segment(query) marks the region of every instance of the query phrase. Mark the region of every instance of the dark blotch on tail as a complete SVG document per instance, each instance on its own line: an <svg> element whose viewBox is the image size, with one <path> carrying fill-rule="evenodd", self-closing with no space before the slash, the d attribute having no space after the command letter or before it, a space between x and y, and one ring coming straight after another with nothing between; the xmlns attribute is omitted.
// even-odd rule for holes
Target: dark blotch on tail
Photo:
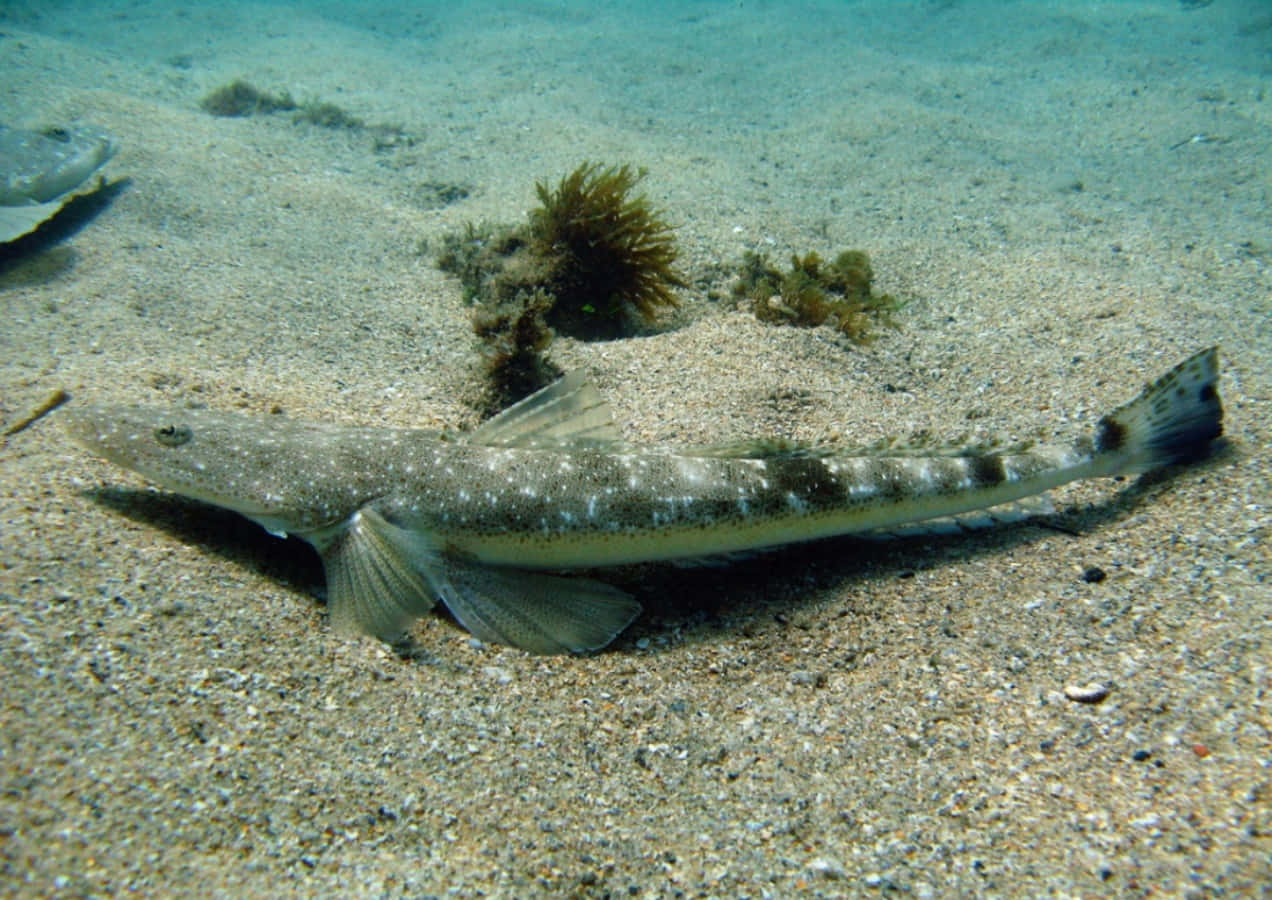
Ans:
<svg viewBox="0 0 1272 900"><path fill-rule="evenodd" d="M968 458L968 475L977 487L992 487L1003 483L1007 477L1002 458L996 454Z"/></svg>
<svg viewBox="0 0 1272 900"><path fill-rule="evenodd" d="M1097 452L1113 452L1122 449L1125 445L1128 431L1125 427L1110 416L1105 416L1099 422L1095 444Z"/></svg>
<svg viewBox="0 0 1272 900"><path fill-rule="evenodd" d="M1218 376L1217 349L1212 347L1193 355L1147 387L1136 399L1102 419L1097 430L1095 446L1098 452L1126 454L1125 472L1146 471L1166 465L1194 460L1206 454L1214 440L1222 435L1223 410L1216 386Z"/></svg>

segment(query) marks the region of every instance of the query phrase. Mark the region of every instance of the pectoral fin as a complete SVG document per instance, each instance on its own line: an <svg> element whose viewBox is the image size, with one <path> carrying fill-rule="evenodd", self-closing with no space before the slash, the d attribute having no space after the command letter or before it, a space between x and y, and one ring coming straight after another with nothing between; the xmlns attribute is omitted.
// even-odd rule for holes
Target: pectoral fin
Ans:
<svg viewBox="0 0 1272 900"><path fill-rule="evenodd" d="M414 618L431 609L439 597L459 622L482 641L506 644L534 653L588 652L605 646L640 613L640 605L625 592L592 579L558 576L519 569L489 566L447 554L439 548L431 535L395 526L370 505L352 516L345 531L322 552L328 576L328 604L333 627L346 633L368 633L386 641L398 638Z"/></svg>
<svg viewBox="0 0 1272 900"><path fill-rule="evenodd" d="M389 524L376 510L367 507L354 514L345 530L323 553L328 585L328 608L333 628L345 634L369 634L386 641L397 640L415 618L431 609L435 602L433 592L401 529Z"/></svg>

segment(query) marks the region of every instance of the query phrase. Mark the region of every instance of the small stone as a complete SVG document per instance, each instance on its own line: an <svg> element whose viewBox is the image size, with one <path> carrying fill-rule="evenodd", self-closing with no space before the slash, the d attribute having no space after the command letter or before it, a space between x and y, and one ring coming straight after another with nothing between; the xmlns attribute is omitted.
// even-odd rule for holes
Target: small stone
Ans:
<svg viewBox="0 0 1272 900"><path fill-rule="evenodd" d="M1099 583L1104 581L1107 577L1107 573L1101 568L1097 566L1090 566L1085 569L1082 574L1082 580L1087 583Z"/></svg>
<svg viewBox="0 0 1272 900"><path fill-rule="evenodd" d="M790 674L790 683L798 685L808 685L816 687L821 687L825 686L827 679L825 672L818 671L796 670Z"/></svg>
<svg viewBox="0 0 1272 900"><path fill-rule="evenodd" d="M835 880L843 878L846 874L842 866L834 860L827 857L816 857L808 863L808 869L811 873L828 879Z"/></svg>
<svg viewBox="0 0 1272 900"><path fill-rule="evenodd" d="M484 676L502 685L510 684L514 679L513 673L504 667L494 666L485 666L482 670Z"/></svg>
<svg viewBox="0 0 1272 900"><path fill-rule="evenodd" d="M1109 693L1109 687L1095 681L1084 685L1069 685L1064 688L1064 694L1071 701L1088 704L1095 704L1105 700Z"/></svg>

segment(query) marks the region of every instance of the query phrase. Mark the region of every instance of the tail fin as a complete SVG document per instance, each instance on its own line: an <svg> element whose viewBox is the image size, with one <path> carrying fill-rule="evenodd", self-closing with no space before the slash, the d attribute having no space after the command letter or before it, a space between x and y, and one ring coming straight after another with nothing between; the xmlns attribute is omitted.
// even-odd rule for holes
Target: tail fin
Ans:
<svg viewBox="0 0 1272 900"><path fill-rule="evenodd" d="M1103 418L1100 423L1096 439L1096 451L1116 454L1124 459L1118 470L1123 473L1144 472L1166 465L1195 459L1205 454L1211 442L1222 434L1222 407L1216 386L1218 376L1217 348L1211 347L1195 354L1152 383L1134 400Z"/></svg>

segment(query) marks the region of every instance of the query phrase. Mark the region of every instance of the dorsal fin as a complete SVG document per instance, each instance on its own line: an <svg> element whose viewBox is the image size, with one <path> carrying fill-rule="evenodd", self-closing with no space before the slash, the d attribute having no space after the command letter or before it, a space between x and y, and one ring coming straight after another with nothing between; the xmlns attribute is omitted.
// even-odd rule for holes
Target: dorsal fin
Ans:
<svg viewBox="0 0 1272 900"><path fill-rule="evenodd" d="M609 407L591 383L586 381L582 373L575 371L504 410L465 437L469 442L489 446L512 447L527 449L583 444L601 445L616 444L622 440Z"/></svg>

